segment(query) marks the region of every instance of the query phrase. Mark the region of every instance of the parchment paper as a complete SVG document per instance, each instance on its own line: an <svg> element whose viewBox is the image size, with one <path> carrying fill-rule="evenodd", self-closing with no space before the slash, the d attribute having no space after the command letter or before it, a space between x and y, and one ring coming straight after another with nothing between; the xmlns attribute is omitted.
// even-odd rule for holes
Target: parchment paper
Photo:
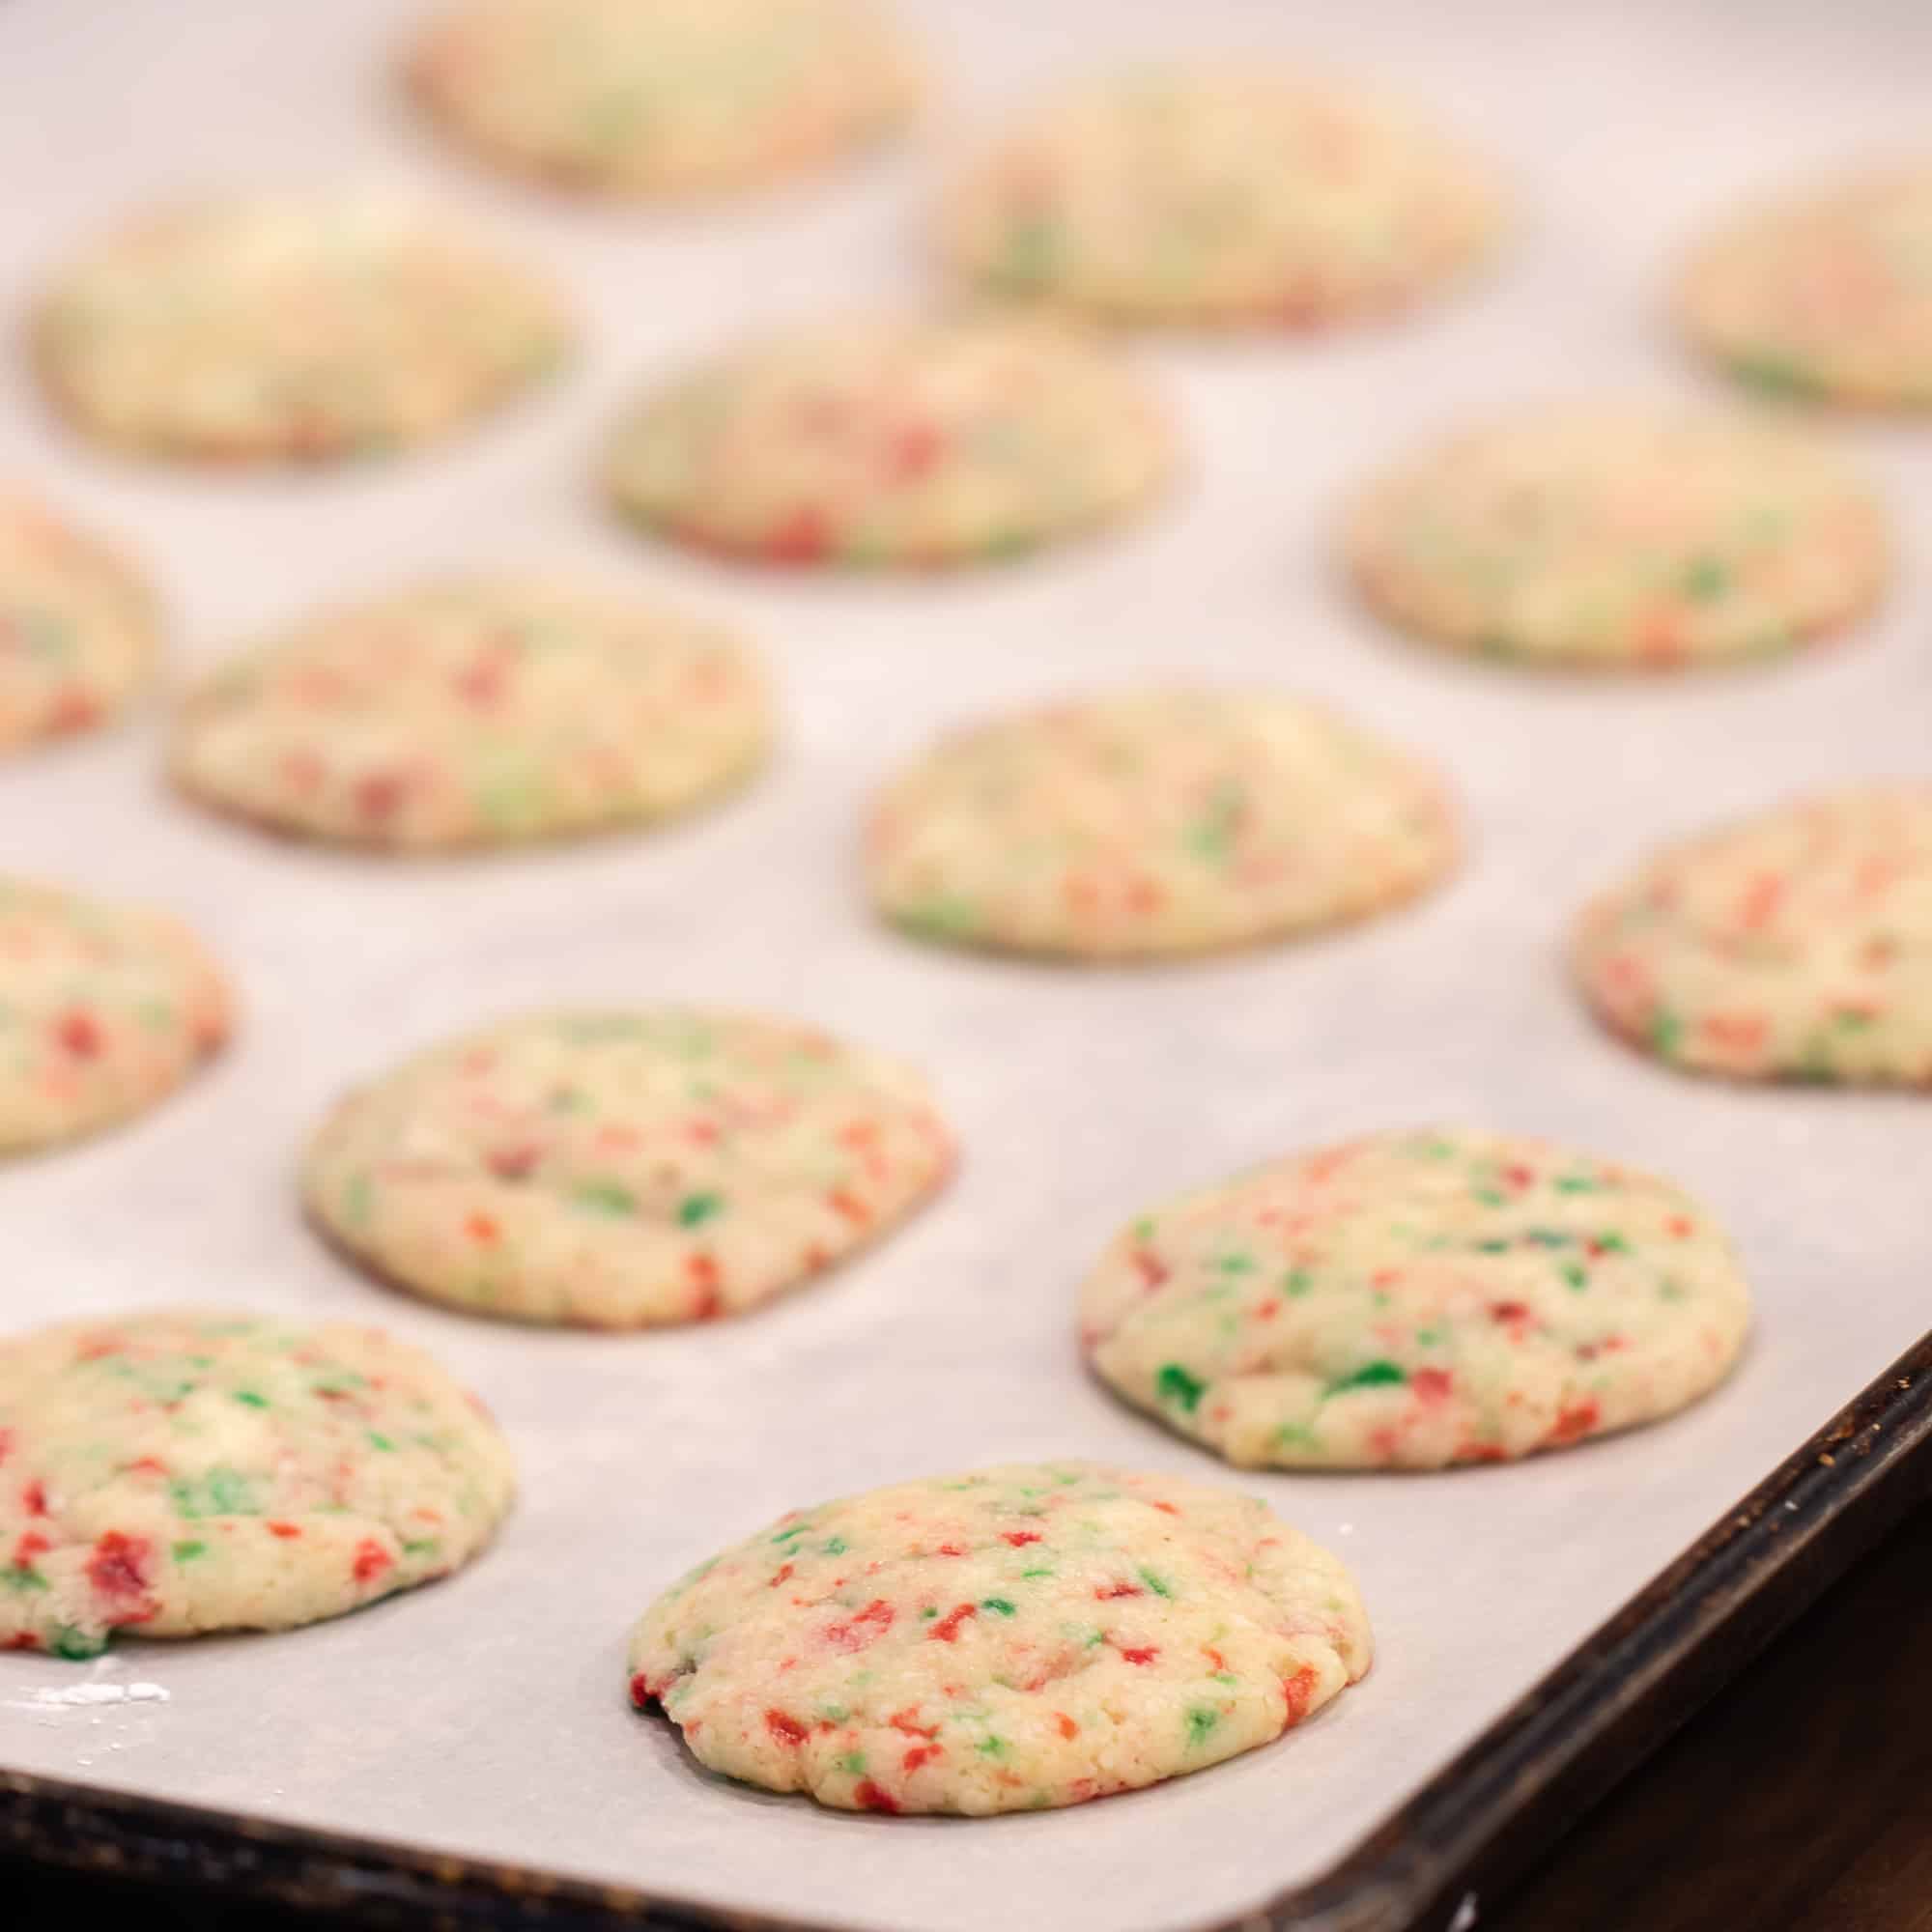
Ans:
<svg viewBox="0 0 1932 1932"><path fill-rule="evenodd" d="M0 1172L0 1322L195 1298L387 1322L485 1390L521 1456L525 1493L498 1546L466 1574L350 1618L276 1637L123 1645L97 1676L161 1686L168 1701L48 1705L89 1668L0 1657L0 1761L27 1770L859 1927L1136 1932L1236 1912L1330 1862L1926 1326L1932 1110L1923 1100L1736 1089L1673 1077L1598 1036L1561 976L1559 937L1577 897L1665 836L1817 781L1932 769L1932 612L1920 542L1932 508L1932 430L1848 429L1892 494L1906 548L1897 594L1845 643L1766 671L1635 686L1548 682L1453 663L1384 638L1333 582L1326 541L1338 489L1438 423L1580 387L1699 389L1660 322L1661 274L1685 238L1742 190L1923 131L1932 12L1909 6L1361 1L1316 11L1228 0L934 0L903 11L928 33L943 84L934 138L823 184L676 214L579 209L473 175L413 128L387 86L386 53L415 9L384 0L12 0L0 8L0 291L11 318L49 259L126 207L179 188L281 179L400 178L459 202L575 289L590 336L582 363L552 389L441 451L316 477L199 477L102 458L44 422L16 357L0 377L0 463L144 552L171 606L180 671L311 608L445 565L578 562L743 621L781 680L785 747L770 777L723 810L659 834L469 864L392 865L285 846L203 818L157 786L156 720L0 766L0 865L179 906L233 965L248 1006L236 1049L177 1100L123 1133ZM1215 1478L1221 1466L1120 1407L1083 1375L1070 1334L1073 1285L1104 1237L1145 1201L1318 1138L1429 1119L1497 1123L1635 1157L1683 1178L1735 1226L1761 1300L1762 1325L1735 1380L1676 1422L1525 1465L1434 1478L1237 1476L1355 1564L1382 1647L1373 1677L1283 1744L1132 1799L986 1824L845 1817L715 1780L622 1699L625 1631L660 1585L787 1506L890 1480L1016 1457L1081 1453ZM953 147L1020 88L1133 48L1280 45L1409 88L1493 150L1517 181L1519 228L1497 273L1404 325L1321 338L1137 348L1184 426L1192 470L1159 515L1112 540L957 582L849 583L727 573L636 540L606 521L587 475L618 398L742 322L918 293L928 190ZM298 1140L337 1089L417 1043L525 1004L576 997L736 1001L803 1014L924 1063L964 1137L965 1167L951 1194L871 1256L754 1318L632 1339L527 1331L437 1311L366 1284L302 1232L290 1189ZM1408 912L1330 940L1190 968L1068 972L927 951L870 924L854 887L854 823L873 781L943 724L988 708L1157 671L1264 678L1331 698L1444 756L1466 795L1474 850L1461 881Z"/></svg>

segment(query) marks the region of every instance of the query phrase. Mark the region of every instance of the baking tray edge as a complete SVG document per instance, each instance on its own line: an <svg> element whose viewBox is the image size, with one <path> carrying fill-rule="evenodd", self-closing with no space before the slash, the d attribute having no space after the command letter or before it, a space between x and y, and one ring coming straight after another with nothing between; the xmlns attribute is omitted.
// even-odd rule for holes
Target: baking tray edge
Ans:
<svg viewBox="0 0 1932 1932"><path fill-rule="evenodd" d="M1475 1922L1475 1901L1531 1862L1578 1815L1662 1743L1932 1489L1932 1334L1928 1334L1849 1404L1330 1870L1211 1932L1406 1932ZM638 1932L825 1932L822 1927L558 1877L531 1867L500 1865L0 1770L0 1853L21 1860L406 1927L636 1928Z"/></svg>

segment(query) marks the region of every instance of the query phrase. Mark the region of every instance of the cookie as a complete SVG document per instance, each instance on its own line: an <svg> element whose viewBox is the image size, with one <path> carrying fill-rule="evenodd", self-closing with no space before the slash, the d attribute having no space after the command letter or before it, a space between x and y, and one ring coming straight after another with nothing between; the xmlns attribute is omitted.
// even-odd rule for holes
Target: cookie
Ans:
<svg viewBox="0 0 1932 1932"><path fill-rule="evenodd" d="M1051 302L1121 323L1302 327L1333 324L1400 307L1463 270L1490 245L1498 223L1498 198L1486 168L1402 105L1354 87L1293 74L1227 66L1143 71L1089 82L1049 101L961 178L941 210L942 247L958 274L1003 296Z"/></svg>
<svg viewBox="0 0 1932 1932"><path fill-rule="evenodd" d="M1184 953L1234 947L1359 919L1419 893L1451 870L1458 851L1454 810L1442 781L1427 764L1317 706L1275 696L1173 690L1128 693L1000 718L951 736L883 788L866 837L868 888L881 914L915 934L956 944L1096 960Z"/></svg>
<svg viewBox="0 0 1932 1932"><path fill-rule="evenodd" d="M1581 988L1598 1014L1613 1031L1677 1067L1742 1078L1932 1087L1932 783L1875 784L1799 800L1668 847L1589 905L1577 925L1573 961Z"/></svg>
<svg viewBox="0 0 1932 1932"><path fill-rule="evenodd" d="M1349 564L1360 591L1378 613L1413 637L1530 667L1666 670L1770 656L1844 627L1868 610L1890 574L1886 518L1873 493L1833 452L1801 430L1739 415L1667 412L1643 404L1562 406L1433 444L1370 487L1353 505L1346 538Z"/></svg>
<svg viewBox="0 0 1932 1932"><path fill-rule="evenodd" d="M0 1646L83 1659L100 1651L116 1632L169 1638L234 1630L281 1630L337 1615L457 1569L486 1545L512 1499L510 1453L485 1408L427 1356L377 1330L337 1323L309 1328L235 1310L185 1309L67 1323L0 1341Z"/></svg>
<svg viewBox="0 0 1932 1932"><path fill-rule="evenodd" d="M1007 556L1124 516L1149 500L1171 468L1168 436L1135 376L1080 332L1037 321L982 317L927 322L859 322L799 327L723 356L651 395L619 432L609 461L609 483L619 508L634 520L700 549L780 564L922 567Z"/></svg>
<svg viewBox="0 0 1932 1932"><path fill-rule="evenodd" d="M113 549L71 526L32 495L0 485L0 753L35 741L89 729L117 714L149 679L158 647L158 622L155 601L138 576Z"/></svg>
<svg viewBox="0 0 1932 1932"><path fill-rule="evenodd" d="M790 1021L679 1008L555 1012L526 1016L428 1050L347 1096L313 1137L301 1179L309 1214L346 1251L382 1277L429 1298L509 1319L623 1328L704 1320L744 1310L802 1282L888 1230L938 1188L952 1167L952 1143L921 1078L905 1066Z"/></svg>
<svg viewBox="0 0 1932 1932"><path fill-rule="evenodd" d="M1523 1137L1447 1129L1388 1132L1287 1158L1159 1206L1121 1232L1081 1288L1082 1339L1097 1375L1129 1402L1240 1466L1420 1468L1520 1457L1657 1419L1694 1402L1723 1378L1739 1352L1748 1321L1748 1293L1731 1244L1708 1214L1672 1183L1620 1165Z"/></svg>
<svg viewBox="0 0 1932 1932"><path fill-rule="evenodd" d="M69 266L41 303L35 333L39 366L54 401L71 421L96 440L155 455L201 461L325 461L367 454L438 437L498 403L559 362L572 331L550 288L407 201L375 194L259 195L171 209L120 228Z"/></svg>
<svg viewBox="0 0 1932 1932"><path fill-rule="evenodd" d="M232 1000L223 977L194 937L170 917L149 909L91 900L46 885L0 876L0 1154L45 1147L92 1132L142 1112L181 1085L226 1038L232 1023Z"/></svg>
<svg viewBox="0 0 1932 1932"><path fill-rule="evenodd" d="M864 0L474 0L433 24L413 49L408 74L417 98L445 131L493 164L569 187L639 197L675 196L746 186L811 171L895 129L908 117L917 92L912 59L877 11Z"/></svg>
<svg viewBox="0 0 1932 1932"><path fill-rule="evenodd" d="M1680 323L1693 343L1731 374L1762 391L1861 407L1908 410L1932 409L1932 280L1925 268L1932 251L1932 160L1843 179L1751 209L1720 227L1691 255L1676 295Z"/></svg>
<svg viewBox="0 0 1932 1932"><path fill-rule="evenodd" d="M634 1703L661 1705L703 1765L748 1782L847 1809L980 1814L1065 1805L1197 1771L1274 1740L1364 1675L1372 1658L1371 1634L1353 1580L1338 1559L1276 1518L1262 1501L1174 1478L1074 1463L1013 1465L895 1486L789 1515L694 1571L649 1608L635 1631L628 1656Z"/></svg>
<svg viewBox="0 0 1932 1932"><path fill-rule="evenodd" d="M486 580L432 585L324 614L217 671L185 705L172 748L171 774L185 791L213 807L278 830L353 844L414 851L528 841L663 818L737 783L764 757L770 730L764 681L747 651L721 630L651 605L568 583Z"/></svg>

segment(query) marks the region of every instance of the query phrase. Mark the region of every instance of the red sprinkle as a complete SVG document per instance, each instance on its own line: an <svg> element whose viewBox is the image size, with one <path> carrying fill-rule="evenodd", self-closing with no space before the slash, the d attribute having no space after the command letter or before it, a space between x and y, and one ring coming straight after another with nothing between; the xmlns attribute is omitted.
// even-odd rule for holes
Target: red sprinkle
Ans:
<svg viewBox="0 0 1932 1932"><path fill-rule="evenodd" d="M1287 1724L1291 1726L1298 1723L1306 1717L1319 1682L1318 1674L1312 1666L1304 1665L1282 1681L1287 1714Z"/></svg>
<svg viewBox="0 0 1932 1932"><path fill-rule="evenodd" d="M802 1724L781 1710L771 1708L764 1713L764 1721L767 1729L781 1743L796 1747L805 1742L809 1734L808 1727Z"/></svg>
<svg viewBox="0 0 1932 1932"><path fill-rule="evenodd" d="M629 1682L629 1695L634 1706L639 1709L647 1708L654 1694L647 1676L642 1671L633 1675Z"/></svg>
<svg viewBox="0 0 1932 1932"><path fill-rule="evenodd" d="M1122 1581L1096 1588L1094 1592L1096 1600L1103 1601L1138 1597L1146 1593L1137 1585Z"/></svg>
<svg viewBox="0 0 1932 1932"><path fill-rule="evenodd" d="M1121 1647L1120 1654L1129 1664L1144 1665L1151 1663L1158 1656L1158 1648L1153 1646L1145 1647Z"/></svg>
<svg viewBox="0 0 1932 1932"><path fill-rule="evenodd" d="M109 1531L99 1540L87 1568L87 1574L95 1589L106 1597L141 1596L149 1586L144 1566L152 1553L148 1540L129 1537L118 1531Z"/></svg>
<svg viewBox="0 0 1932 1932"><path fill-rule="evenodd" d="M884 1599L876 1599L848 1621L833 1623L826 1631L826 1640L833 1648L849 1652L862 1648L883 1634L895 1621L895 1611Z"/></svg>
<svg viewBox="0 0 1932 1932"><path fill-rule="evenodd" d="M929 1639L952 1643L956 1641L961 1624L977 1615L977 1606L970 1603L960 1605L933 1625L928 1634Z"/></svg>
<svg viewBox="0 0 1932 1932"><path fill-rule="evenodd" d="M380 1577L392 1566L393 1559L384 1548L372 1538L365 1538L356 1548L353 1568L354 1579L359 1583L367 1583Z"/></svg>
<svg viewBox="0 0 1932 1932"><path fill-rule="evenodd" d="M855 1802L860 1808L896 1815L900 1809L899 1804L868 1777L858 1785L854 1793Z"/></svg>
<svg viewBox="0 0 1932 1932"><path fill-rule="evenodd" d="M34 1480L23 1489L21 1498L23 1507L29 1516L43 1517L47 1514L44 1487L41 1480Z"/></svg>
<svg viewBox="0 0 1932 1932"><path fill-rule="evenodd" d="M298 1525L283 1520L270 1520L266 1524L271 1535L284 1540L297 1539L302 1535L302 1531Z"/></svg>
<svg viewBox="0 0 1932 1932"><path fill-rule="evenodd" d="M1453 1379L1449 1372L1433 1367L1414 1371L1410 1378L1410 1385L1419 1402L1430 1404L1446 1399L1451 1392Z"/></svg>
<svg viewBox="0 0 1932 1932"><path fill-rule="evenodd" d="M1040 1542L1041 1538L1038 1533L1030 1531L1010 1531L1002 1533L1002 1540L1015 1548L1022 1548Z"/></svg>
<svg viewBox="0 0 1932 1932"><path fill-rule="evenodd" d="M93 1059L100 1052L103 1040L99 1026L90 1013L76 1009L62 1019L56 1031L60 1045L70 1054L79 1059Z"/></svg>
<svg viewBox="0 0 1932 1932"><path fill-rule="evenodd" d="M943 1755L943 1747L935 1744L926 1744L909 1747L902 1756L902 1770L909 1775L916 1771L923 1764Z"/></svg>

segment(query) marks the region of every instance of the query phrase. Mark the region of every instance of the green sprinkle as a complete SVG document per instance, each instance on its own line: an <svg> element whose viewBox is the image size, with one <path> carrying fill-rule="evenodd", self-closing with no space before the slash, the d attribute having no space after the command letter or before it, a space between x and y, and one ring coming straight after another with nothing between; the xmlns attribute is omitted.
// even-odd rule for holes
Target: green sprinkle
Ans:
<svg viewBox="0 0 1932 1932"><path fill-rule="evenodd" d="M1358 1388L1405 1384L1408 1378L1405 1370L1391 1360L1378 1357L1348 1376L1328 1383L1327 1393L1331 1395Z"/></svg>
<svg viewBox="0 0 1932 1932"><path fill-rule="evenodd" d="M834 1556L845 1553L849 1546L842 1537L835 1536L826 1541L821 1547L821 1553Z"/></svg>
<svg viewBox="0 0 1932 1932"><path fill-rule="evenodd" d="M696 1226L721 1212L724 1205L723 1197L714 1193L696 1193L688 1196L679 1203L675 1213L681 1227Z"/></svg>
<svg viewBox="0 0 1932 1932"><path fill-rule="evenodd" d="M1660 1007L1653 1016L1648 1029L1651 1046L1659 1054L1667 1057L1674 1057L1682 1041L1684 1029L1681 1018L1668 1008Z"/></svg>
<svg viewBox="0 0 1932 1932"><path fill-rule="evenodd" d="M1156 1375L1155 1389L1159 1399L1177 1403L1191 1414L1196 1408L1208 1383L1189 1373L1181 1364L1170 1362L1162 1366Z"/></svg>
<svg viewBox="0 0 1932 1932"><path fill-rule="evenodd" d="M1050 1577L1058 1574L1050 1567L1037 1567L1025 1570L1021 1574L1023 1580Z"/></svg>
<svg viewBox="0 0 1932 1932"><path fill-rule="evenodd" d="M1706 554L1694 558L1685 570L1680 586L1684 595L1697 602L1711 602L1725 595L1730 587L1730 572L1719 559Z"/></svg>
<svg viewBox="0 0 1932 1932"><path fill-rule="evenodd" d="M1010 1616L1014 1614L1016 1606L1009 1601L999 1597L990 1597L981 1601L980 1606L1002 1616Z"/></svg>
<svg viewBox="0 0 1932 1932"><path fill-rule="evenodd" d="M245 1406L258 1409L268 1409L270 1406L267 1398L254 1391L244 1390L235 1392L234 1400Z"/></svg>
<svg viewBox="0 0 1932 1932"><path fill-rule="evenodd" d="M106 1636L87 1634L71 1625L62 1625L57 1627L51 1647L52 1654L66 1661L82 1661L101 1654L106 1649Z"/></svg>
<svg viewBox="0 0 1932 1932"><path fill-rule="evenodd" d="M367 1435L367 1438L371 1445L380 1451L386 1453L394 1452L396 1446L392 1439L378 1432L370 1431Z"/></svg>
<svg viewBox="0 0 1932 1932"><path fill-rule="evenodd" d="M401 1546L404 1552L411 1555L434 1554L439 1548L439 1543L436 1538L424 1539L405 1540Z"/></svg>
<svg viewBox="0 0 1932 1932"><path fill-rule="evenodd" d="M1574 1291L1581 1292L1588 1287L1588 1275L1582 1264L1574 1261L1568 1261L1560 1264L1560 1272L1567 1285Z"/></svg>
<svg viewBox="0 0 1932 1932"><path fill-rule="evenodd" d="M203 1542L195 1540L176 1541L171 1548L171 1555L175 1562L186 1562L191 1561L207 1553L208 1546Z"/></svg>
<svg viewBox="0 0 1932 1932"><path fill-rule="evenodd" d="M1556 1191L1563 1193L1577 1193L1599 1191L1600 1183L1591 1177L1580 1175L1556 1177L1552 1183Z"/></svg>
<svg viewBox="0 0 1932 1932"><path fill-rule="evenodd" d="M1149 1588L1161 1598L1171 1600L1175 1594L1167 1581L1150 1568L1140 1567L1137 1573Z"/></svg>
<svg viewBox="0 0 1932 1932"><path fill-rule="evenodd" d="M595 1180L582 1183L576 1189L572 1198L578 1206L589 1210L615 1216L629 1216L636 1212L637 1206L636 1197L631 1191L614 1181Z"/></svg>
<svg viewBox="0 0 1932 1932"><path fill-rule="evenodd" d="M1205 1742L1218 1724L1220 1715L1210 1707L1198 1706L1190 1709L1187 1714L1188 1741L1190 1745L1198 1747Z"/></svg>
<svg viewBox="0 0 1932 1932"><path fill-rule="evenodd" d="M1775 394L1811 394L1820 386L1816 376L1802 363L1768 352L1758 352L1728 358L1728 368L1735 378L1756 388Z"/></svg>
<svg viewBox="0 0 1932 1932"><path fill-rule="evenodd" d="M1285 1294L1292 1297L1302 1297L1311 1292L1314 1278L1307 1268L1296 1267L1290 1270L1283 1280L1282 1289Z"/></svg>
<svg viewBox="0 0 1932 1932"><path fill-rule="evenodd" d="M770 1540L775 1544L781 1545L807 1533L811 1526L809 1522L800 1522L781 1531Z"/></svg>
<svg viewBox="0 0 1932 1932"><path fill-rule="evenodd" d="M34 1569L11 1565L4 1569L0 1569L0 1584L19 1593L44 1591L48 1586L44 1577Z"/></svg>
<svg viewBox="0 0 1932 1932"><path fill-rule="evenodd" d="M990 1734L976 1745L976 1749L979 1753L994 1757L1002 1756L1007 1748L1006 1741L996 1735Z"/></svg>
<svg viewBox="0 0 1932 1932"><path fill-rule="evenodd" d="M1486 1186L1478 1186L1471 1189L1473 1197L1482 1204L1492 1207L1502 1207L1507 1205L1507 1196L1500 1190Z"/></svg>
<svg viewBox="0 0 1932 1932"><path fill-rule="evenodd" d="M864 1752L854 1751L845 1754L838 1759L838 1768L850 1775L856 1776L864 1775L867 1761Z"/></svg>
<svg viewBox="0 0 1932 1932"><path fill-rule="evenodd" d="M1628 1242L1622 1235L1614 1230L1599 1234L1595 1238L1597 1247L1606 1253L1626 1253L1630 1252Z"/></svg>
<svg viewBox="0 0 1932 1932"><path fill-rule="evenodd" d="M168 1485L177 1513L190 1520L213 1516L260 1514L262 1508L250 1478L232 1468L216 1467L194 1479L177 1479Z"/></svg>
<svg viewBox="0 0 1932 1932"><path fill-rule="evenodd" d="M936 1606L927 1606L921 1609L920 1616L922 1620L929 1620L937 1617L939 1613Z"/></svg>
<svg viewBox="0 0 1932 1932"><path fill-rule="evenodd" d="M343 1191L342 1213L347 1225L354 1228L365 1227L370 1218L373 1202L373 1186L367 1172L356 1172L348 1181Z"/></svg>

